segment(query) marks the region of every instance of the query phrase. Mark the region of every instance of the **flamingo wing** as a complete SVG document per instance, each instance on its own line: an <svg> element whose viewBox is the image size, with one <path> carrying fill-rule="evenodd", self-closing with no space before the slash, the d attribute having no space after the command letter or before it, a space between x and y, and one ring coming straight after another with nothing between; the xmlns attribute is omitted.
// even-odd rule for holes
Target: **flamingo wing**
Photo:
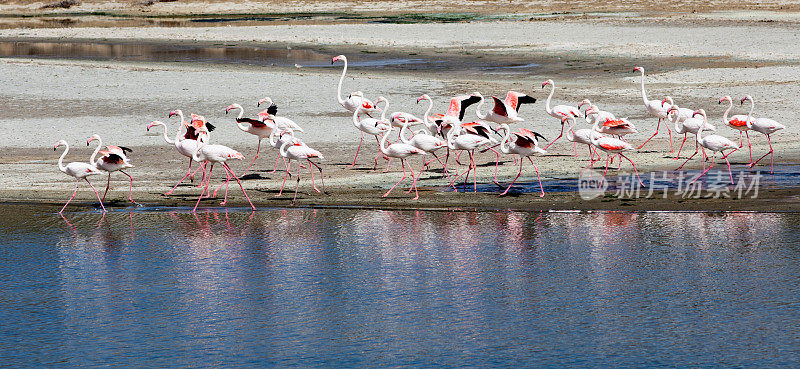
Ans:
<svg viewBox="0 0 800 369"><path fill-rule="evenodd" d="M521 105L528 103L536 103L536 98L527 95L519 92L513 91L509 91L504 102L506 106L518 112Z"/></svg>
<svg viewBox="0 0 800 369"><path fill-rule="evenodd" d="M546 141L548 141L545 137L537 132L532 131L524 128L520 128L519 131L520 134L527 136L530 138L535 139L538 137Z"/></svg>
<svg viewBox="0 0 800 369"><path fill-rule="evenodd" d="M445 115L452 116L457 116L459 120L463 120L464 115L467 108L471 105L476 103L480 101L480 98L476 96L466 95L461 95L455 97L451 99L450 105Z"/></svg>
<svg viewBox="0 0 800 369"><path fill-rule="evenodd" d="M534 142L531 138L526 135L516 132L514 134L516 137L515 143L516 145L521 147L530 148L534 147Z"/></svg>
<svg viewBox="0 0 800 369"><path fill-rule="evenodd" d="M265 111L268 112L266 113L272 115L276 115L278 111L277 104L276 106L273 102Z"/></svg>
<svg viewBox="0 0 800 369"><path fill-rule="evenodd" d="M109 155L103 156L101 160L106 163L109 164L121 164L125 161L124 160L121 156L113 153L109 153Z"/></svg>
<svg viewBox="0 0 800 369"><path fill-rule="evenodd" d="M261 128L267 127L267 125L262 121L250 118L238 118L235 120L239 123L247 123L254 127Z"/></svg>
<svg viewBox="0 0 800 369"><path fill-rule="evenodd" d="M495 96L492 96L493 99L495 104L493 110L494 113L500 116L502 116L507 117L508 115L506 104Z"/></svg>

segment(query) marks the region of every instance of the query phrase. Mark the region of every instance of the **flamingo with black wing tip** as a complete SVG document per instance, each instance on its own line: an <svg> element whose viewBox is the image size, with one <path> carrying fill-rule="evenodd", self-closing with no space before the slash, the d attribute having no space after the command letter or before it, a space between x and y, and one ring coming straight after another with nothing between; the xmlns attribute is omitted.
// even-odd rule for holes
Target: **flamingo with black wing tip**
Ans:
<svg viewBox="0 0 800 369"><path fill-rule="evenodd" d="M561 123L561 131L559 135L544 148L546 150L554 143L563 136L564 126L563 118L567 116L579 117L580 110L568 105L556 105L552 107L550 105L552 97L554 94L555 88L553 80L549 79L543 83L542 86L543 90L548 84L552 87L545 104L545 110L547 114L558 119Z"/></svg>
<svg viewBox="0 0 800 369"><path fill-rule="evenodd" d="M352 117L354 126L361 131L362 135L352 164L347 167L351 167L355 165L363 140L364 134L375 136L379 151L374 160L375 164L373 170L377 168L378 159L381 157L379 136L388 130L391 126L383 120L385 109L380 120L370 117L366 117L359 119L359 115L363 109L359 107L353 113L353 117ZM388 104L388 101L382 96L376 101Z"/></svg>
<svg viewBox="0 0 800 369"><path fill-rule="evenodd" d="M667 110L672 106L661 100L649 100L646 93L645 86L645 75L644 68L636 66L633 71L641 73L641 89L642 99L646 109L652 115L659 118L656 129L653 135L640 145L637 149L640 149L654 137L658 134L658 130L662 121L667 118ZM670 147L670 153L674 152L671 136L671 131L668 125L666 125L669 137Z"/></svg>
<svg viewBox="0 0 800 369"><path fill-rule="evenodd" d="M774 173L774 150L771 144L770 135L785 128L784 125L774 120L767 118L752 118L752 114L754 109L754 100L749 94L740 101L742 105L747 99L752 104L746 120L748 129L764 134L766 137L770 147L769 151L757 160L749 164L750 168L754 167L759 161L768 155L771 156L771 173Z"/></svg>
<svg viewBox="0 0 800 369"><path fill-rule="evenodd" d="M230 104L225 110L226 114L233 109L239 109L239 113L236 119L237 126L242 131L258 137L258 141L257 150L253 159L241 176L245 176L256 160L259 156L261 143L264 138L268 138L275 129L273 122L243 117L243 107L238 104ZM280 155L276 160L274 172L280 159Z"/></svg>
<svg viewBox="0 0 800 369"><path fill-rule="evenodd" d="M500 194L500 196L506 195L516 181L521 175L524 158L528 158L536 172L540 187L540 197L544 197L544 193L538 169L530 157L536 154L544 154L547 152L539 147L537 137L544 138L541 134L523 128L518 131L513 133L514 137L513 141L511 140L512 136L508 124L504 123L497 130L504 130L504 136L500 143L500 148L503 153L516 155L520 156L520 167L517 175L508 186L505 191Z"/></svg>
<svg viewBox="0 0 800 369"><path fill-rule="evenodd" d="M65 146L65 150L59 158L58 165L59 170L68 175L76 179L75 189L72 195L59 212L61 215L66 207L76 195L79 182L82 179L87 182L95 193L103 211L105 212L106 210L98 193L92 184L88 181L87 177L91 175L98 175L103 173L92 164L84 162L71 162L64 166L63 161L69 150L69 146L67 142L63 140L59 140L54 147L54 151L61 146Z"/></svg>
<svg viewBox="0 0 800 369"><path fill-rule="evenodd" d="M108 173L107 185L102 200L105 200L108 191L110 186L110 178L112 172L118 171L128 176L130 180L129 193L129 201L136 204L132 197L133 177L123 170L135 167L129 161L125 153L134 151L128 147L107 145L106 150L100 151L103 145L101 137L96 134L87 139L87 147L93 141L98 141L98 145L89 160L89 164L94 164L96 168L100 169ZM97 158L98 153L102 156Z"/></svg>
<svg viewBox="0 0 800 369"><path fill-rule="evenodd" d="M206 140L199 136L197 149L193 156L195 160L203 163L198 170L202 169L205 173L205 166L209 163L213 164L220 163L225 170L227 179L224 183L226 187L224 200L219 204L224 206L227 202L228 184L231 178L235 179L239 185L250 205L252 210L255 210L255 207L250 200L241 182L228 165L227 161L233 159L241 160L245 158L241 153L229 147L221 145L209 145ZM210 170L207 176L204 187L193 210L195 212L200 201L209 190L210 178ZM207 135L207 132L202 132L201 136Z"/></svg>
<svg viewBox="0 0 800 369"><path fill-rule="evenodd" d="M291 130L294 132L305 132L302 128L292 120L283 116L277 116L278 108L271 98L266 97L258 101L258 107L262 104L269 104L267 108L261 112L257 113L260 119L265 122L272 121L277 129L281 131L286 130Z"/></svg>
<svg viewBox="0 0 800 369"><path fill-rule="evenodd" d="M606 166L603 175L603 181L607 172L611 154L619 155L622 158L624 158L629 161L632 165L637 178L640 184L644 187L634 162L622 152L633 150L632 144L622 140L602 135L599 131L599 121L596 121L593 126L593 131L591 135L591 141L593 146L603 151L607 154ZM621 158L620 160L620 167L621 165Z"/></svg>
<svg viewBox="0 0 800 369"><path fill-rule="evenodd" d="M510 124L524 121L524 118L518 116L519 108L524 104L536 103L536 98L527 95L516 91L509 91L504 101L492 95L494 103L494 108L482 114L480 110L484 102L484 98L482 94L476 91L473 95L478 96L480 100L476 108L476 114L479 119L485 120L499 124Z"/></svg>
<svg viewBox="0 0 800 369"><path fill-rule="evenodd" d="M677 134L684 134L684 138L677 154L674 160L678 159L689 133L696 135L700 128L706 131L715 131L716 127L708 123L705 119L705 112L703 109L697 110L703 112L703 117L697 118L693 112L692 116L681 121L679 117L680 113L679 114L680 107L676 105L672 105L668 111L668 120L674 122L674 129ZM687 160L687 162L698 153L699 145L696 141L696 150ZM679 170L683 165L675 169Z"/></svg>
<svg viewBox="0 0 800 369"><path fill-rule="evenodd" d="M726 161L729 173L731 184L734 184L730 163L727 158L727 157L738 149L735 143L728 139L722 136L714 134L703 137L704 125L700 125L696 135L696 140L700 146L713 152L712 153L711 162L708 168L705 168L702 173L689 183L690 184L696 181L704 175L713 167L716 154L718 152L723 154L722 158ZM704 109L696 110L692 116L701 115L705 121L706 118ZM703 150L703 164L705 167L705 161L706 157L705 150ZM724 150L732 150L725 154Z"/></svg>
<svg viewBox="0 0 800 369"><path fill-rule="evenodd" d="M193 155L197 147L197 141L193 139L188 139L181 136L180 125L176 132L175 139L171 140L167 134L167 127L165 123L158 121L154 121L147 126L147 132L154 126L160 126L164 127L163 137L166 142L175 146L176 150L182 155L189 157L190 161L189 164L189 168L185 176L169 191L164 194L169 195L187 178L193 178L193 174L197 171L192 171L191 165L194 160ZM201 180L201 186L205 179L205 176Z"/></svg>

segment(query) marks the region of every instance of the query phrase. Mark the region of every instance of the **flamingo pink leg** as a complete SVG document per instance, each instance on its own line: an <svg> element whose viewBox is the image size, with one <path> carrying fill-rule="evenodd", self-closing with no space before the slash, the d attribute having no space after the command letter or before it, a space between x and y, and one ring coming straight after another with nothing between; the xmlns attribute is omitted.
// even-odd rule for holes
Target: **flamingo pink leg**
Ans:
<svg viewBox="0 0 800 369"><path fill-rule="evenodd" d="M752 153L752 149L751 142L749 138L749 132L745 130L745 134L747 138L748 142L748 146L750 158L751 165L753 164Z"/></svg>
<svg viewBox="0 0 800 369"><path fill-rule="evenodd" d="M310 165L315 167L319 170L322 184L322 192L325 193L326 193L324 182L323 171L321 167L317 164L307 159L310 164ZM313 170L312 172L312 185L313 183Z"/></svg>
<svg viewBox="0 0 800 369"><path fill-rule="evenodd" d="M180 180L178 182L171 190L165 193L165 195L169 195L173 193L174 191L186 178L191 176L193 179L194 174L198 171L200 170L200 168L196 169L193 173L191 170L191 161L190 163L190 168L186 175Z"/></svg>
<svg viewBox="0 0 800 369"><path fill-rule="evenodd" d="M517 175L512 181L506 189L505 191L500 194L500 196L505 196L508 192L513 186L516 181L521 175L523 164L523 160L519 160L519 170Z"/></svg>
<svg viewBox="0 0 800 369"><path fill-rule="evenodd" d="M253 159L242 175L243 176L245 176L252 166L258 157L259 156L260 148L260 147L262 140L263 139L259 138L257 149L257 151L255 154Z"/></svg>
<svg viewBox="0 0 800 369"><path fill-rule="evenodd" d="M111 174L112 173L108 172L107 186L104 192L104 194L102 198L103 201L105 201L107 193L109 189L110 185L110 178Z"/></svg>
<svg viewBox="0 0 800 369"><path fill-rule="evenodd" d="M393 189L407 177L405 165L405 159L401 159L401 163L403 171L403 175L401 179L385 193L382 197L385 197L389 195Z"/></svg>
<svg viewBox="0 0 800 369"><path fill-rule="evenodd" d="M364 138L364 134L365 133L361 132L361 138L353 161L351 165L348 166L348 168L354 167Z"/></svg>
<svg viewBox="0 0 800 369"><path fill-rule="evenodd" d="M313 174L314 172L314 166L310 165L309 166L308 170L309 169L312 181L312 186L314 190L318 193L320 192L316 186ZM307 159L308 162L311 163L311 161Z"/></svg>
<svg viewBox="0 0 800 369"><path fill-rule="evenodd" d="M707 167L709 168L704 169L702 173L695 178L695 179L688 183L690 184L690 185L696 181L708 172L713 166L716 153L714 153L711 157L711 164Z"/></svg>
<svg viewBox="0 0 800 369"><path fill-rule="evenodd" d="M73 193L66 203L59 212L59 214L62 214L64 210L67 206L72 200L75 196L77 192L78 188L79 180L80 179L76 178L75 188Z"/></svg>
<svg viewBox="0 0 800 369"><path fill-rule="evenodd" d="M196 212L197 206L198 208L199 203L202 199L206 189L207 189L208 185L205 181L202 181L204 185L203 191L202 189L201 192L200 196L199 196L195 206L193 209L193 212ZM205 167L206 163L201 164L201 168L203 168L203 172L205 172Z"/></svg>
<svg viewBox="0 0 800 369"><path fill-rule="evenodd" d="M663 118L659 118L656 129L653 135L649 138L637 148L637 150L642 148L643 147L653 138L658 134L658 132L662 119Z"/></svg>
<svg viewBox="0 0 800 369"><path fill-rule="evenodd" d="M130 181L129 192L129 199L132 203L136 204L136 203L132 198L132 192L133 178L127 173L121 170L119 171L129 177Z"/></svg>
<svg viewBox="0 0 800 369"><path fill-rule="evenodd" d="M639 180L641 186L644 187L645 187L640 177L637 169L634 162L629 158L621 153L618 154L621 156L621 157L626 159L631 163L633 167L638 180Z"/></svg>
<svg viewBox="0 0 800 369"><path fill-rule="evenodd" d="M226 170L226 181L224 182L225 188L225 193L223 202L220 203L220 205L226 205L229 186L229 182L231 178L229 173ZM215 198L216 196L217 191L215 189L214 196Z"/></svg>
<svg viewBox="0 0 800 369"><path fill-rule="evenodd" d="M608 167L609 166L610 154L607 154L607 161L604 172L603 173L602 180L603 182L605 178L607 173Z"/></svg>
<svg viewBox="0 0 800 369"><path fill-rule="evenodd" d="M105 213L107 211L104 206L102 200L101 200L98 192L91 183L91 182L87 181L89 180L85 178L84 179L90 186L95 193L97 197L97 198L100 202L101 207Z"/></svg>
<svg viewBox="0 0 800 369"><path fill-rule="evenodd" d="M729 170L729 174L731 182L731 184L735 184L734 183L732 176L732 172L730 163L727 158L734 150L726 154L722 157L726 162L727 166Z"/></svg>
<svg viewBox="0 0 800 369"><path fill-rule="evenodd" d="M685 142L686 142L687 138L687 134L685 132L684 134L684 138L682 142L678 152L676 156L673 160L678 160L683 147Z"/></svg>
<svg viewBox="0 0 800 369"><path fill-rule="evenodd" d="M771 173L773 173L774 169L773 164L774 166L774 157L772 156L774 152L773 148L771 144L770 136L766 135L770 148L770 150L765 154L754 162L752 162L749 166L749 167L753 167L761 160L768 155L771 155Z"/></svg>
<svg viewBox="0 0 800 369"><path fill-rule="evenodd" d="M563 136L564 127L564 123L562 121L561 128L561 132L558 137L557 137L547 145L544 149L545 150L546 150L556 141Z"/></svg>
<svg viewBox="0 0 800 369"><path fill-rule="evenodd" d="M289 176L291 161L290 159L286 167L286 174L283 180L281 188L279 192L275 197L279 197L282 195L283 189L284 191L286 181Z"/></svg>
<svg viewBox="0 0 800 369"><path fill-rule="evenodd" d="M686 161L684 162L677 168L674 170L676 171L680 170L683 166L695 156L699 151L697 148L696 150L692 155L688 157Z"/></svg>
<svg viewBox="0 0 800 369"><path fill-rule="evenodd" d="M296 183L296 187L293 199L291 204L294 205L295 203L299 188L300 179L301 169L300 165L298 165L298 170Z"/></svg>
<svg viewBox="0 0 800 369"><path fill-rule="evenodd" d="M241 182L238 178L226 163L222 163L224 169L226 169L230 174L236 180L244 194L250 205L252 210L255 210L255 206L252 203L243 186Z"/></svg>

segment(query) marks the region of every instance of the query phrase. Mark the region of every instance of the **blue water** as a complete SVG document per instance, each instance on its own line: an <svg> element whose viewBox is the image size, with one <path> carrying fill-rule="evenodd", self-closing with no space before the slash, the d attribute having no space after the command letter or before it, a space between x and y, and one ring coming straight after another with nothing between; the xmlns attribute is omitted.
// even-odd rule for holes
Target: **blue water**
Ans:
<svg viewBox="0 0 800 369"><path fill-rule="evenodd" d="M264 366L337 367L461 367L538 366L565 367L744 366L753 367L796 366L800 356L800 214L737 213L556 213L274 209L253 213L241 211L192 213L152 209L130 212L57 214L28 206L0 205L3 236L0 246L0 364L14 367L57 366L174 367Z"/></svg>

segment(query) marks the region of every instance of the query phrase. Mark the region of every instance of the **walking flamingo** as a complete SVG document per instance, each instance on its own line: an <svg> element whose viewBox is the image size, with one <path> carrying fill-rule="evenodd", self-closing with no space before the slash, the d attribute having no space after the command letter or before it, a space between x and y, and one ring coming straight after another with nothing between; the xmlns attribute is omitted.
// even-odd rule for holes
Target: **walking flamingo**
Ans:
<svg viewBox="0 0 800 369"><path fill-rule="evenodd" d="M181 137L180 127L176 133L174 141L168 137L166 124L160 121L154 121L147 126L147 132L154 126L160 126L164 127L163 139L169 144L174 145L177 151L182 155L189 157L190 160L189 165L189 169L184 177L169 191L164 194L169 196L178 186L185 179L193 176L196 171L192 171L191 166L193 160L193 155L197 148L197 141L193 139L188 139ZM205 177L202 178L201 182L203 182Z"/></svg>
<svg viewBox="0 0 800 369"><path fill-rule="evenodd" d="M105 200L108 191L110 186L110 180L111 172L118 171L128 176L130 180L129 193L129 199L131 203L137 204L132 198L133 177L123 170L134 167L129 161L125 153L133 151L130 148L118 146L107 146L105 151L99 151L103 145L102 140L99 135L95 134L87 140L87 147L93 141L98 141L98 145L89 160L89 163L102 170L108 173L107 185L102 200ZM96 157L100 154L100 158Z"/></svg>
<svg viewBox="0 0 800 369"><path fill-rule="evenodd" d="M230 168L226 162L231 159L236 159L240 160L245 159L243 155L234 149L221 145L209 145L206 139L201 139L208 134L203 132L198 139L198 146L192 158L202 163L201 168L205 173L205 166L209 163L214 164L219 162L226 171L225 192L224 200L219 204L224 206L227 202L228 185L231 178L235 179L239 185L250 205L252 210L255 210L255 207L250 200L240 180ZM200 201L208 190L210 182L210 172L209 172L203 189L193 210L195 212Z"/></svg>
<svg viewBox="0 0 800 369"><path fill-rule="evenodd" d="M267 108L258 114L260 119L265 122L269 120L273 122L275 127L280 131L287 130L291 130L294 132L305 132L302 128L292 120L286 117L276 115L278 110L277 106L270 97L266 97L258 101L258 106L265 103L269 104Z"/></svg>
<svg viewBox="0 0 800 369"><path fill-rule="evenodd" d="M749 137L749 129L747 125L747 115L738 114L734 115L729 118L728 115L733 107L732 97L728 96L721 97L718 102L720 105L724 101L728 101L729 105L723 115L723 122L728 126L740 132L740 143L739 148L743 147L743 139L744 137L742 133L747 136L750 159L752 164L752 149Z"/></svg>
<svg viewBox="0 0 800 369"><path fill-rule="evenodd" d="M450 150L463 151L467 151L470 159L468 166L468 170L458 175L458 169L456 169L456 174L449 184L457 191L454 184L457 179L462 175L465 175L465 184L468 179L470 171L473 171L474 185L474 192L477 192L477 181L476 164L474 158L474 150L480 147L492 143L489 139L485 137L469 133L463 130L460 123L456 122L456 124L448 131L447 136L448 147Z"/></svg>
<svg viewBox="0 0 800 369"><path fill-rule="evenodd" d="M342 98L342 84L346 74L348 66L347 58L343 55L339 55L331 59L333 65L336 61L340 60L345 64L337 87L337 99L340 105L341 105L347 110L354 113L358 107L362 107L367 115L369 115L379 109L371 102L371 101L363 97L363 93L361 91L357 91L350 94L346 100Z"/></svg>
<svg viewBox="0 0 800 369"><path fill-rule="evenodd" d="M362 135L352 164L347 167L351 167L354 166L363 141L364 133L374 136L378 145L379 151L374 160L375 164L373 170L377 168L378 159L381 155L380 148L380 142L378 136L389 130L390 125L383 123L385 108L380 121L374 118L369 117L363 118L359 120L358 116L363 110L362 106L355 109L352 117L354 126L361 131ZM388 101L382 96L378 98L378 102L383 102L388 105Z"/></svg>
<svg viewBox="0 0 800 369"><path fill-rule="evenodd" d="M387 141L392 129L391 124L387 131L383 133L380 143L380 149L383 154L391 158L400 158L403 171L403 175L401 179L385 193L382 197L388 196L395 187L407 178L406 169L406 159L412 155L425 154L425 151L411 145L403 143L393 143L386 146ZM417 178L410 164L408 167L411 173L412 179L411 189L415 191L414 201L419 198L417 186Z"/></svg>
<svg viewBox="0 0 800 369"><path fill-rule="evenodd" d="M632 165L637 178L641 186L644 187L634 162L622 153L626 151L633 150L633 147L627 142L612 137L604 136L600 133L597 130L598 123L596 121L594 130L591 134L591 141L593 146L603 151L607 154L606 166L603 175L603 179L605 178L608 168L611 154L616 154L629 161Z"/></svg>
<svg viewBox="0 0 800 369"><path fill-rule="evenodd" d="M540 137L544 139L542 135L523 128L517 132L513 132L514 140L511 142L511 132L507 123L502 123L498 130L504 130L504 136L500 143L500 148L503 153L508 154L512 154L520 156L520 167L517 175L500 196L506 195L516 181L521 175L524 158L528 158L536 172L540 187L540 197L544 197L544 193L538 169L531 158L535 153L544 154L547 152L538 146L538 141L536 137Z"/></svg>
<svg viewBox="0 0 800 369"><path fill-rule="evenodd" d="M564 120L568 121L569 125L569 129L566 137L568 141L575 143L586 144L588 147L590 153L589 162L591 167L595 161L594 156L596 153L592 145L591 138L593 129L589 128L579 129L575 130L575 117L568 116L563 118ZM598 160L601 158L598 153Z"/></svg>
<svg viewBox="0 0 800 369"><path fill-rule="evenodd" d="M100 197L99 194L86 177L93 175L98 175L102 173L100 170L93 165L85 162L71 162L64 166L63 161L69 150L69 146L67 142L63 140L59 140L54 147L54 151L61 146L65 146L65 150L60 157L58 163L59 170L68 175L76 179L75 189L72 195L59 212L61 215L66 207L76 195L79 182L82 179L87 182L95 193L103 211L105 212L106 210Z"/></svg>
<svg viewBox="0 0 800 369"><path fill-rule="evenodd" d="M690 109L686 108L678 107L677 112L677 117L680 122L682 122L687 119L693 117L695 110ZM662 106L666 105L671 107L676 106L671 96L665 96L661 102Z"/></svg>
<svg viewBox="0 0 800 369"><path fill-rule="evenodd" d="M325 190L323 172L322 167L310 160L314 158L324 159L323 155L318 151L305 145L303 142L293 136L293 131L286 130L291 138L285 141L280 148L280 154L285 158L289 159L287 166L286 173L281 189L275 197L280 197L285 186L285 182L289 175L290 166L292 160L298 161L298 167L296 187L292 204L294 206L299 188L301 167L299 162L305 159L309 164L309 170L311 174L313 189L318 193L321 191L315 186L313 172L315 166L319 170L322 183L323 193Z"/></svg>
<svg viewBox="0 0 800 369"><path fill-rule="evenodd" d="M638 132L633 124L629 122L626 118L621 118L617 119L613 114L606 112L601 112L596 105L592 105L585 111L585 115L587 122L597 127L597 131L600 133L621 137L625 135Z"/></svg>
<svg viewBox="0 0 800 369"><path fill-rule="evenodd" d="M550 78L542 84L542 89L549 85L552 87L545 104L545 109L547 114L558 119L561 123L561 131L558 137L549 143L543 150L546 150L556 141L563 136L564 126L564 122L563 118L566 116L570 116L579 117L579 110L567 105L556 105L551 108L550 103L555 90L554 82Z"/></svg>
<svg viewBox="0 0 800 369"><path fill-rule="evenodd" d="M662 121L666 119L667 110L672 106L660 100L649 100L646 93L645 86L645 73L644 68L636 66L633 71L641 73L641 89L642 99L646 109L652 115L659 118L656 129L653 135L640 145L637 149L640 149L654 137L658 134L658 130ZM668 132L670 145L670 153L674 152L671 136L671 131L668 125L665 124Z"/></svg>
<svg viewBox="0 0 800 369"><path fill-rule="evenodd" d="M527 95L519 92L509 91L504 101L492 95L494 103L494 108L482 114L480 110L484 102L484 96L479 92L475 92L472 96L478 96L480 100L476 108L476 114L478 118L500 124L506 123L508 124L525 121L524 119L518 116L518 111L521 105L528 103L536 103L536 98Z"/></svg>
<svg viewBox="0 0 800 369"><path fill-rule="evenodd" d="M399 136L400 140L404 143L415 147L426 152L426 154L431 154L436 158L424 162L423 168L427 167L431 161L436 160L444 166L444 164L435 152L440 149L447 147L447 143L443 140L430 134L426 129L421 129L416 132L413 137L409 139L405 135L409 129L409 124L407 123L402 126Z"/></svg>
<svg viewBox="0 0 800 369"><path fill-rule="evenodd" d="M735 143L728 139L722 136L713 134L702 137L702 133L705 129L703 125L700 125L696 135L696 140L700 146L713 152L709 167L704 169L703 172L690 182L690 185L692 183L704 175L713 167L716 154L718 152L723 154L722 158L726 161L729 172L731 183L733 183L732 173L730 163L727 158L731 154L738 149ZM703 116L703 119L706 119L705 112L701 108L692 115L699 115ZM703 159L704 167L706 156L705 151L703 151ZM732 149L726 155L723 151L728 149Z"/></svg>
<svg viewBox="0 0 800 369"><path fill-rule="evenodd" d="M707 122L704 117L706 112L702 109L697 111L702 111L701 118L697 118L694 113L688 118L682 121L680 119L680 107L676 105L672 105L668 111L668 120L674 122L674 129L677 134L683 134L684 138L677 154L673 160L677 160L687 139L687 134L690 133L696 135L701 127L705 131L716 131L715 127ZM686 160L688 161L698 153L699 147L696 142L696 151ZM682 165L676 169L679 170L682 166Z"/></svg>
<svg viewBox="0 0 800 369"><path fill-rule="evenodd" d="M231 104L225 109L226 115L230 110L239 109L239 113L236 119L236 124L241 131L254 135L258 138L258 143L257 150L254 156L254 158L242 174L244 177L259 156L261 143L263 139L269 137L272 132L274 131L275 127L272 122L262 121L255 119L247 118L243 118L243 109L241 105L237 104ZM275 167L276 169L280 156L276 160Z"/></svg>
<svg viewBox="0 0 800 369"><path fill-rule="evenodd" d="M786 127L784 125L774 120L767 118L752 118L752 114L754 107L754 100L749 94L741 100L741 105L747 100L752 104L746 120L748 129L764 134L768 141L771 150L755 161L749 164L750 168L754 167L760 160L769 155L771 156L771 169L770 173L773 173L774 159L774 150L771 144L770 135Z"/></svg>

